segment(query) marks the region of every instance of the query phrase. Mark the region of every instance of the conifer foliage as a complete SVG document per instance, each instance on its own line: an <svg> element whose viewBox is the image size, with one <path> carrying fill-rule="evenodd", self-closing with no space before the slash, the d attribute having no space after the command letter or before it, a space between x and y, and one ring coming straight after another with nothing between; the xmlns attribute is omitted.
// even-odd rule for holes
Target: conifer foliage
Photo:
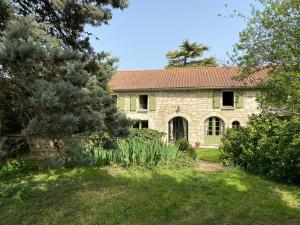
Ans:
<svg viewBox="0 0 300 225"><path fill-rule="evenodd" d="M216 59L213 57L206 58L202 59L198 59L203 55L204 52L210 50L207 46L199 44L195 42L192 43L187 40L185 40L179 47L181 48L178 50L173 51L169 51L166 55L169 61L167 67L200 67L217 66Z"/></svg>
<svg viewBox="0 0 300 225"><path fill-rule="evenodd" d="M103 24L107 24L112 18L112 9L125 9L128 5L128 0L75 0L71 1L61 0L12 0L13 5L15 6L17 15L21 17L32 15L38 23L42 22L50 26L45 27L47 32L59 38L67 46L83 50L92 50L89 41L89 36L93 34L84 31L84 26L88 24L94 26L99 26Z"/></svg>
<svg viewBox="0 0 300 225"><path fill-rule="evenodd" d="M6 115L8 111L14 114L16 119L20 122L24 134L34 136L50 137L54 140L64 136L76 133L88 133L100 131L109 134L112 138L127 135L129 122L124 115L118 112L114 101L109 92L108 83L112 74L115 69L114 64L116 60L104 52L95 53L89 44L87 38L85 44L79 40L84 34L83 26L88 23L99 25L108 21L111 17L110 11L102 7L102 4L118 8L126 7L125 1L16 1L10 2L6 1L0 8L1 12L13 12L1 27L0 47L0 119L3 131L6 120ZM61 7L59 11L59 19L55 20L51 10L43 9L47 6L53 8ZM82 17L77 16L78 11L83 13ZM81 11L84 7L89 13ZM102 16L101 11L106 11Z"/></svg>

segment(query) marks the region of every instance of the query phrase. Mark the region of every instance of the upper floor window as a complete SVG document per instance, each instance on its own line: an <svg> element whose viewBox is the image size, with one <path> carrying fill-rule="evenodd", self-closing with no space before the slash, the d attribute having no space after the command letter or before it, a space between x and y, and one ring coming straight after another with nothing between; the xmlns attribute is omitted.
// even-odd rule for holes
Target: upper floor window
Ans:
<svg viewBox="0 0 300 225"><path fill-rule="evenodd" d="M234 92L232 91L224 91L222 95L222 100L224 108L225 107L234 107Z"/></svg>
<svg viewBox="0 0 300 225"><path fill-rule="evenodd" d="M148 110L148 95L139 95L139 109L144 110Z"/></svg>

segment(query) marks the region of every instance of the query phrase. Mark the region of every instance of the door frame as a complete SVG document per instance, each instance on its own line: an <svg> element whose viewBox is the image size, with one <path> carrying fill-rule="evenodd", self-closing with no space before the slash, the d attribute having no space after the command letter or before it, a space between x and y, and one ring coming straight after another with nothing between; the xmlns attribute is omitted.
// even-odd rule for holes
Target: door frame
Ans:
<svg viewBox="0 0 300 225"><path fill-rule="evenodd" d="M185 131L183 127L183 135L184 135L183 139L186 139L188 141L189 128L189 124L187 119L181 116L176 116L169 120L168 125L168 132L169 130L168 136L169 142L176 141L180 139L182 139L183 138L174 137L174 126L176 120L181 119L183 123L186 123L186 129ZM173 123L172 126L171 128L171 123ZM170 137L172 137L173 135L173 138ZM173 130L171 130L172 128Z"/></svg>

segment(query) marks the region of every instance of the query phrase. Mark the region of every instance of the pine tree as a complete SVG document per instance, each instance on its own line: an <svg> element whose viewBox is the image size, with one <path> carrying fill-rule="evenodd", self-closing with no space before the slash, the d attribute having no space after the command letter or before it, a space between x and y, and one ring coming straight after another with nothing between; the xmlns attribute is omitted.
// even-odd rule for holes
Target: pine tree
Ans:
<svg viewBox="0 0 300 225"><path fill-rule="evenodd" d="M89 36L93 34L84 31L84 27L88 24L94 26L100 26L104 24L108 24L108 21L112 19L112 9L125 9L128 5L128 0L78 0L74 1L58 0L53 1L49 0L12 0L11 2L15 7L17 15L21 17L26 16L33 16L34 20L39 23L42 22L49 25L44 27L47 32L54 36L58 37L66 46L85 51L92 51L89 41Z"/></svg>
<svg viewBox="0 0 300 225"><path fill-rule="evenodd" d="M5 29L7 23L11 17L13 12L11 7L10 6L8 1L6 0L1 0L0 3L0 13L1 11L0 16L0 37L1 35L1 31Z"/></svg>
<svg viewBox="0 0 300 225"><path fill-rule="evenodd" d="M117 137L126 136L130 122L122 113L118 112L116 105L109 92L108 83L115 68L116 59L103 52L99 53L94 52L89 43L85 44L79 40L84 34L79 27L86 23L92 23L87 18L93 19L96 24L95 14L86 16L86 20L75 23L76 16L68 19L65 24L61 19L61 24L49 25L48 17L51 17L51 12L45 12L45 18L35 15L34 11L27 13L18 8L2 27L0 41L0 114L2 124L5 124L5 112L11 111L19 121L25 135L50 138L54 140L59 139L64 136L79 133L105 132L113 139ZM66 34L67 40L58 31L48 32L56 26L65 31L74 28L76 35ZM15 8L6 4L1 10L10 12ZM74 11L70 9L60 15L64 18ZM48 1L29 1L33 4L43 3ZM113 6L118 7L117 2L123 1L112 1ZM54 7L59 1L55 1L50 3ZM14 1L16 5L26 1ZM82 3L82 7L89 7L86 4ZM66 4L72 1L61 1ZM75 11L77 11L76 5L73 5ZM34 10L38 10L38 5ZM112 145L108 141L107 145Z"/></svg>
<svg viewBox="0 0 300 225"><path fill-rule="evenodd" d="M173 51L169 51L166 55L169 61L167 67L194 67L217 66L216 59L213 57L201 59L196 59L202 56L204 52L210 50L207 46L195 43L191 43L187 40L186 40L180 45L180 49L178 50Z"/></svg>

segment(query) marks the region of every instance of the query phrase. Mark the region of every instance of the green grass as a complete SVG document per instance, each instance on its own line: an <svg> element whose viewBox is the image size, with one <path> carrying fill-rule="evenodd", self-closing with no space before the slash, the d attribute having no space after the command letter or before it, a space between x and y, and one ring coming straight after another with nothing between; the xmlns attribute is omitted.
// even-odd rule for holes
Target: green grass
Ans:
<svg viewBox="0 0 300 225"><path fill-rule="evenodd" d="M288 186L268 181L235 169L229 169L224 172L202 173L194 169L172 170L137 171L114 168L100 169L89 168L83 169L64 170L25 176L18 178L0 181L0 224L120 224L124 225L135 224L139 225L182 224L203 224L207 225L224 224L255 224L259 225L276 224L299 224L300 218L300 188L295 186Z"/></svg>
<svg viewBox="0 0 300 225"><path fill-rule="evenodd" d="M200 148L202 149L197 149L196 151L197 155L197 159L211 162L216 162L216 163L220 162L220 151L217 149L210 148L212 149L206 148L207 149L203 148L204 149Z"/></svg>

